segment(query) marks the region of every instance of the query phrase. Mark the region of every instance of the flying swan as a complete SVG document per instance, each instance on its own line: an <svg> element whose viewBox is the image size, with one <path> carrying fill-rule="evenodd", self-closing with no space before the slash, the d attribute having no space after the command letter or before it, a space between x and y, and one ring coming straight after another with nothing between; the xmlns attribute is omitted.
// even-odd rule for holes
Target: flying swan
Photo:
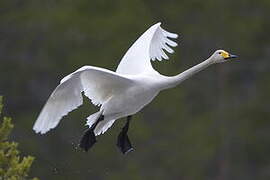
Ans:
<svg viewBox="0 0 270 180"><path fill-rule="evenodd" d="M201 63L175 76L170 77L162 75L152 67L151 62L156 60L169 59L165 52L172 53L175 51L170 47L176 47L178 44L171 40L177 38L177 34L168 32L161 27L161 23L157 23L151 27L137 39L135 43L131 46L123 57L115 72L107 69L90 66L84 66L63 78L50 96L38 117L34 125L33 130L37 133L43 134L56 127L59 123L63 116L67 115L71 111L79 107L83 102L82 92L90 99L93 104L100 107L99 111L89 116L86 123L89 127L84 133L80 141L79 146L87 152L96 142L96 136L105 133L113 124L116 120L127 116L127 122L118 136L117 145L123 154L125 154L133 150L133 148L127 134L132 115L138 112L156 97L160 91L174 87L193 75L213 64L225 62L238 56L229 53L223 50L217 50L207 59Z"/></svg>

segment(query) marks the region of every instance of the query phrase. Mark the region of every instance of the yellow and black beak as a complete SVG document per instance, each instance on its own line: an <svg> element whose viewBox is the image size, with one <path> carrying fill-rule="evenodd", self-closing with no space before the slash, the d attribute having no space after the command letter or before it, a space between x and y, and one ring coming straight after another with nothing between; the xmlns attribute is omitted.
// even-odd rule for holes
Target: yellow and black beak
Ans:
<svg viewBox="0 0 270 180"><path fill-rule="evenodd" d="M239 56L230 54L229 53L228 57L223 58L227 60L228 59L237 58Z"/></svg>
<svg viewBox="0 0 270 180"><path fill-rule="evenodd" d="M221 52L221 54L223 57L223 58L227 60L228 59L236 58L239 56L230 54L228 52L224 51L225 52Z"/></svg>

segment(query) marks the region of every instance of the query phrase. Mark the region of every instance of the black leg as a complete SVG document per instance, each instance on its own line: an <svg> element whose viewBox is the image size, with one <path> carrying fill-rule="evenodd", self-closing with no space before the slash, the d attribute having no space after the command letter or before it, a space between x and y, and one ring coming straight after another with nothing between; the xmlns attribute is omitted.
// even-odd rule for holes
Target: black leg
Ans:
<svg viewBox="0 0 270 180"><path fill-rule="evenodd" d="M84 133L80 141L80 142L79 146L86 151L88 151L96 142L96 138L94 132L94 130L99 122L103 120L104 120L104 116L102 114L97 121L93 124L91 128L87 129Z"/></svg>
<svg viewBox="0 0 270 180"><path fill-rule="evenodd" d="M134 150L128 137L127 133L129 128L129 124L132 116L128 116L127 119L127 121L125 125L122 129L122 130L119 134L118 136L117 145L123 154L126 154Z"/></svg>

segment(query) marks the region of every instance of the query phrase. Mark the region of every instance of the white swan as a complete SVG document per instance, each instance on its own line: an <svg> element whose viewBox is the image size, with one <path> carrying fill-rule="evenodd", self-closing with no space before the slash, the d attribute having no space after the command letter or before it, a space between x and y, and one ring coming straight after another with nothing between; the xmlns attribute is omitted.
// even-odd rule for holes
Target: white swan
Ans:
<svg viewBox="0 0 270 180"><path fill-rule="evenodd" d="M170 33L160 27L161 23L157 23L149 28L128 50L122 59L115 72L102 68L90 66L85 66L63 78L52 94L43 108L35 123L33 128L35 132L43 134L56 127L63 116L67 115L71 111L79 107L83 102L82 91L90 99L94 105L100 106L100 110L87 118L87 124L89 128L85 133L81 141L80 146L87 151L96 141L95 136L105 132L111 127L115 120L123 117L127 117L127 123L118 137L118 145L123 154L133 150L127 135L129 123L131 116L139 111L146 105L151 102L160 91L177 86L183 81L212 64L224 62L236 57L223 50L217 50L211 57L199 64L175 76L170 77L162 75L152 68L151 60L156 60L169 59L164 51L171 53L175 52L170 48L178 45L168 38L177 38L178 34Z"/></svg>

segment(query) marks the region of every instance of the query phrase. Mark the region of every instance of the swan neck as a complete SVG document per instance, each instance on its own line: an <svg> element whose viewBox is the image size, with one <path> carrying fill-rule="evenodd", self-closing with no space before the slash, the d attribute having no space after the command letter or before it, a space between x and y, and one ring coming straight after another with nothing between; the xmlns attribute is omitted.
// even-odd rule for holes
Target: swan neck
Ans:
<svg viewBox="0 0 270 180"><path fill-rule="evenodd" d="M195 74L206 68L211 65L215 63L210 58L200 63L185 71L175 76L168 77L164 78L166 79L163 88L166 89L174 87L178 85Z"/></svg>

